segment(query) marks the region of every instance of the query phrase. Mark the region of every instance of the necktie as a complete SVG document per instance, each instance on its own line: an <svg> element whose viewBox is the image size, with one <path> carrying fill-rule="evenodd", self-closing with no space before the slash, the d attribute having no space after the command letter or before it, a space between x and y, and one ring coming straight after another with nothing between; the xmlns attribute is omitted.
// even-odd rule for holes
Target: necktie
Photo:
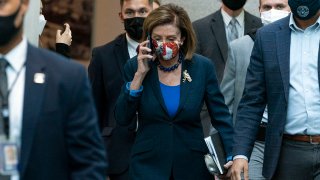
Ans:
<svg viewBox="0 0 320 180"><path fill-rule="evenodd" d="M238 38L239 34L238 36L238 31L236 26L237 24L237 20L234 18L233 17L228 26L229 32L229 43L234 40Z"/></svg>
<svg viewBox="0 0 320 180"><path fill-rule="evenodd" d="M8 91L8 84L6 70L7 65L8 67L8 62L4 58L0 58L0 136L2 136L6 135L7 131L6 133L5 130L8 130L8 123L9 123L7 118L5 118L6 113L8 105L8 95L7 97Z"/></svg>
<svg viewBox="0 0 320 180"><path fill-rule="evenodd" d="M4 139L7 132L5 132L5 128L7 131L9 128L9 124L8 119L5 118L3 112L4 108L8 107L8 95L7 97L8 89L8 84L6 70L7 65L8 67L8 62L4 58L0 58L0 135L2 139ZM6 176L0 175L0 180L10 180L10 176ZM5 127L6 125L6 129Z"/></svg>

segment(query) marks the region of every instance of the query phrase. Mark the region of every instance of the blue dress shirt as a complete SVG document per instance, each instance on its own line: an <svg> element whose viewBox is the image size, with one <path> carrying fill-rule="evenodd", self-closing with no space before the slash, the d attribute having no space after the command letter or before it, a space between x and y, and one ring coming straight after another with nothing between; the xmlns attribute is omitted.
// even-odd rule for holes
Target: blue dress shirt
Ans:
<svg viewBox="0 0 320 180"><path fill-rule="evenodd" d="M300 29L295 23L295 22L291 13L290 23L291 33L290 56L290 71L289 94L287 119L285 127L285 134L292 134L320 135L320 97L318 73L318 56L320 36L320 18L318 18L317 22L304 30Z"/></svg>

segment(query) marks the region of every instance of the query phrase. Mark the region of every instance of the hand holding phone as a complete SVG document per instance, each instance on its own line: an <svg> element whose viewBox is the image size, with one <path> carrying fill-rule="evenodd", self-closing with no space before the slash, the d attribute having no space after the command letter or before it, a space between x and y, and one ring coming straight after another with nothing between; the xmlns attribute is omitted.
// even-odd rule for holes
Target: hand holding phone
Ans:
<svg viewBox="0 0 320 180"><path fill-rule="evenodd" d="M153 48L152 39L150 33L148 33L147 38L148 41L147 46L150 50L151 48L151 52L149 54L153 55L151 54L155 53L153 52Z"/></svg>

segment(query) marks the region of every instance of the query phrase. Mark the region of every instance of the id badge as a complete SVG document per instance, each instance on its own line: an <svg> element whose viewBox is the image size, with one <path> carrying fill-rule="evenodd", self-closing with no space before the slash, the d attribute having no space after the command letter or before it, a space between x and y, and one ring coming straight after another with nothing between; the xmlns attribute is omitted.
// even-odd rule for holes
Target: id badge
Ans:
<svg viewBox="0 0 320 180"><path fill-rule="evenodd" d="M6 142L1 142L0 145L0 174L3 175L14 175L18 174L18 159L19 161L18 154L19 154L18 147L16 143Z"/></svg>

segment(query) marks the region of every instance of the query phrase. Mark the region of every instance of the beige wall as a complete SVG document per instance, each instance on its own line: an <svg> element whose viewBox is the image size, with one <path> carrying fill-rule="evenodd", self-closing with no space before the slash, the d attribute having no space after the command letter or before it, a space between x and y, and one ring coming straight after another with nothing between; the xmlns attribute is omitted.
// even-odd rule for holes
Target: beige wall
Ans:
<svg viewBox="0 0 320 180"><path fill-rule="evenodd" d="M220 8L221 4L221 0L161 0L162 4L169 3L174 3L179 5L183 7L188 13L190 17L191 21L193 21L206 16L212 13ZM245 9L249 11L251 13L257 16L259 16L258 7L259 0L247 0L247 2L245 6Z"/></svg>
<svg viewBox="0 0 320 180"><path fill-rule="evenodd" d="M124 28L123 25L120 20L118 14L120 11L120 5L119 0L95 0L95 8L93 25L92 46L94 47L102 45L114 39L118 34L122 33Z"/></svg>

